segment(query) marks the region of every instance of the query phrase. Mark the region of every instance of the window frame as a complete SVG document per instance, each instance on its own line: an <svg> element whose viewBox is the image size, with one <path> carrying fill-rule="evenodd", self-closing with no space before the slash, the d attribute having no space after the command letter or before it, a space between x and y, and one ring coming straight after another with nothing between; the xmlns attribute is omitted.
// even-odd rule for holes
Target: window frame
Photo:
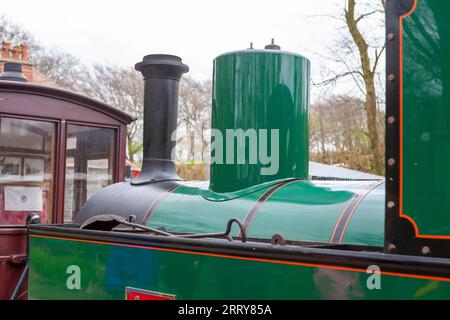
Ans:
<svg viewBox="0 0 450 320"><path fill-rule="evenodd" d="M62 144L64 147L61 151L61 163L60 172L63 177L61 186L59 191L61 194L62 200L59 204L61 208L57 211L60 212L61 217L59 217L61 222L55 222L58 223L65 223L64 218L65 187L66 177L65 178L66 171L67 149L67 134L69 125L86 126L96 128L101 128L110 129L114 130L115 148L114 163L112 173L112 183L116 183L120 181L119 176L120 178L121 172L123 176L123 169L120 165L120 147L121 145L120 128L116 126L110 125L98 124L89 122L71 121L65 121L63 125L64 127L64 136L60 137L64 139Z"/></svg>
<svg viewBox="0 0 450 320"><path fill-rule="evenodd" d="M52 220L47 223L60 224L64 223L63 213L64 205L65 163L67 123L89 126L102 127L115 129L116 148L115 163L113 171L113 182L115 183L123 180L126 152L126 141L127 127L135 118L120 110L86 96L60 89L33 84L10 81L0 81L0 116L19 119L27 119L41 121L48 121L56 123L56 148L55 152L52 213ZM7 227L26 227L21 226L3 225Z"/></svg>
<svg viewBox="0 0 450 320"><path fill-rule="evenodd" d="M13 115L0 112L0 121L4 118L22 120L40 121L43 122L52 123L55 127L55 143L53 152L54 154L54 159L52 171L53 177L53 184L52 186L53 198L51 203L47 203L47 206L50 206L51 218L47 223L55 223L56 219L55 214L55 210L58 199L56 190L57 186L58 173L57 169L58 165L58 148L60 141L60 131L61 123L56 119L49 118L43 117L31 116ZM7 227L24 227L24 225L16 225L4 224L0 226Z"/></svg>

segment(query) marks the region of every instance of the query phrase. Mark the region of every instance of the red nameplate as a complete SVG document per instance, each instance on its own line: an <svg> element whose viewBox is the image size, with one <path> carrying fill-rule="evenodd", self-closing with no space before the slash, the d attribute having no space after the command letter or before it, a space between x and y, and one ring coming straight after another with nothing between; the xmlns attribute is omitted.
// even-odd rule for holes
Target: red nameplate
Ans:
<svg viewBox="0 0 450 320"><path fill-rule="evenodd" d="M128 287L126 289L126 300L173 300L175 299L175 295L168 294L147 290Z"/></svg>

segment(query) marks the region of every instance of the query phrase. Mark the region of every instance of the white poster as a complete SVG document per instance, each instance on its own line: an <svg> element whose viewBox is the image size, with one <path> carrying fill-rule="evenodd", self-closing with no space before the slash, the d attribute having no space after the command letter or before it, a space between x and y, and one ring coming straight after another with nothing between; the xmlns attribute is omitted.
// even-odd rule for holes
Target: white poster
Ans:
<svg viewBox="0 0 450 320"><path fill-rule="evenodd" d="M36 181L40 182L44 181L44 159L26 158L24 160L24 175L22 179L24 181Z"/></svg>
<svg viewBox="0 0 450 320"><path fill-rule="evenodd" d="M3 182L16 181L20 181L21 179L21 158L17 157L13 157L3 156L5 157L0 157L0 181Z"/></svg>
<svg viewBox="0 0 450 320"><path fill-rule="evenodd" d="M14 187L10 186L4 188L5 198L5 211L43 211L43 193L41 188L37 187Z"/></svg>

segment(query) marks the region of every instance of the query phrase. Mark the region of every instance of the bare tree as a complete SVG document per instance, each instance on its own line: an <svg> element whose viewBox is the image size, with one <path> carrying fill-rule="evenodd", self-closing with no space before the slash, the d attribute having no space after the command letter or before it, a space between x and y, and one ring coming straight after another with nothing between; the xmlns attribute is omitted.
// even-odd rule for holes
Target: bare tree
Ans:
<svg viewBox="0 0 450 320"><path fill-rule="evenodd" d="M37 70L59 87L70 90L75 90L79 77L79 73L83 67L80 63L79 59L68 53L58 49L50 49L46 48L39 43L31 32L27 30L21 25L11 20L5 16L0 16L0 39L15 44L26 44L29 48L30 60L34 65Z"/></svg>
<svg viewBox="0 0 450 320"><path fill-rule="evenodd" d="M37 69L47 78L53 82L59 87L69 90L76 91L81 80L79 76L84 67L76 57L70 54L57 49L49 50L39 49L41 50L34 51L31 60Z"/></svg>
<svg viewBox="0 0 450 320"><path fill-rule="evenodd" d="M83 93L120 109L134 116L137 120L128 126L127 139L127 158L133 162L141 161L143 121L143 82L140 74L133 69L115 66L97 64L90 66L82 64L77 57L61 50L44 48L35 40L34 36L20 25L0 15L0 33L2 37L12 42L29 44L30 50L30 57L36 68L50 80L62 88ZM204 133L210 128L211 88L211 81L198 81L188 77L184 77L180 85L179 126L180 140L186 137L188 142L178 146L187 150L188 157L191 161L200 156L199 160L204 161L205 150L209 144L209 140ZM192 173L188 167L186 174L194 178L199 176L198 172L202 171L204 176L203 168L196 168Z"/></svg>
<svg viewBox="0 0 450 320"><path fill-rule="evenodd" d="M27 30L21 25L13 21L4 15L0 15L0 40L5 40L10 42L19 44L22 43L26 44L32 49L30 53L35 52L38 50L41 50L41 46L31 32Z"/></svg>
<svg viewBox="0 0 450 320"><path fill-rule="evenodd" d="M188 156L190 160L198 160L205 161L204 157L205 149L209 143L209 139L205 134L210 127L211 101L211 93L212 87L210 80L204 81L198 81L188 76L182 79L180 86L179 98L178 131L179 136L177 140L184 140L188 145ZM196 149L199 152L196 154Z"/></svg>
<svg viewBox="0 0 450 320"><path fill-rule="evenodd" d="M364 107L365 102L361 99L345 95L328 97L311 107L310 126L310 144L311 148L310 155L312 160L324 163L341 165L350 168L363 171L372 171L372 153Z"/></svg>
<svg viewBox="0 0 450 320"><path fill-rule="evenodd" d="M96 64L91 68L85 68L79 76L82 81L77 82L76 90L88 95L126 112L134 116L137 120L130 124L127 131L127 158L134 163L141 160L143 125L143 96L144 92L142 76L132 68L128 68Z"/></svg>
<svg viewBox="0 0 450 320"><path fill-rule="evenodd" d="M385 47L384 32L384 14L385 4L383 0L378 1L368 0L347 0L342 15L335 18L343 22L344 27L341 35L334 44L326 49L329 53L328 59L334 63L330 73L326 79L316 84L328 86L348 78L352 81L355 87L364 100L365 120L367 124L367 135L369 140L372 157L371 171L378 174L384 174L384 146L383 139L384 123L379 115L383 113L383 95L376 92L384 92L380 74L384 71L381 66Z"/></svg>
<svg viewBox="0 0 450 320"><path fill-rule="evenodd" d="M382 6L382 9L377 9L367 12L356 17L355 12L356 0L348 0L347 7L345 11L345 19L352 38L358 49L361 63L362 77L364 81L365 89L365 106L369 136L372 146L372 150L374 161L374 168L376 173L384 173L384 152L382 140L380 138L377 121L377 98L375 86L375 74L378 64L381 55L385 48L384 44L381 49L375 48L373 63L369 56L369 46L363 35L358 27L358 22L365 18L378 12L384 12L384 1L381 2Z"/></svg>

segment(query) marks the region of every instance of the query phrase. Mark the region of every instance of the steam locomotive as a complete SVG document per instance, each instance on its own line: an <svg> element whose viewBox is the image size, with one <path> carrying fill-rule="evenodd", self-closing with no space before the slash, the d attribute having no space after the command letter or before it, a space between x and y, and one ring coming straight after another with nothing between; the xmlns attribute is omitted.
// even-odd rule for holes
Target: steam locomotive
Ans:
<svg viewBox="0 0 450 320"><path fill-rule="evenodd" d="M310 62L303 56L271 46L262 50L250 49L225 53L214 60L212 113L213 145L210 182L185 182L177 176L171 154L175 144L171 136L176 127L179 79L189 70L179 57L160 54L146 56L135 68L142 73L145 83L144 122L144 159L141 174L133 180L110 185L93 195L75 216L74 223L61 225L29 225L29 297L33 299L291 299L450 298L450 197L448 193L450 147L449 88L449 64L450 42L447 18L450 6L446 1L390 0L387 4L387 36L386 179L362 180L308 179L308 123Z"/></svg>

